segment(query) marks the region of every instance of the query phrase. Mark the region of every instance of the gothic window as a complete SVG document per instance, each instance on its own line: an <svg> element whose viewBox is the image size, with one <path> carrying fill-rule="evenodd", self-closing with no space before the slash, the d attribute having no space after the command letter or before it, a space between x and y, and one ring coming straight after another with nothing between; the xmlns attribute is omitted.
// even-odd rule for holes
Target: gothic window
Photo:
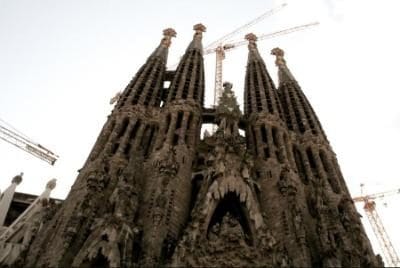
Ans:
<svg viewBox="0 0 400 268"><path fill-rule="evenodd" d="M250 247L253 243L252 235L249 221L248 217L246 213L247 209L244 203L241 203L237 194L233 192L228 192L219 202L214 212L208 225L207 232L207 237L209 240L222 239L227 238L224 236L229 236L230 240L237 240L237 242L243 239Z"/></svg>
<svg viewBox="0 0 400 268"><path fill-rule="evenodd" d="M268 147L266 145L263 150L264 152L264 159L266 159L267 160L270 156L270 152Z"/></svg>
<svg viewBox="0 0 400 268"><path fill-rule="evenodd" d="M152 70L152 68L148 68L144 76L142 76L137 80L141 80L140 84L136 87L136 92L135 90L134 96L132 100L132 105L133 105L137 104L139 99L146 84L148 77L150 74Z"/></svg>
<svg viewBox="0 0 400 268"><path fill-rule="evenodd" d="M328 181L330 185L332 190L336 193L340 193L340 187L338 183L337 177L334 170L331 166L327 157L324 151L322 150L320 150L319 154L323 167L328 179Z"/></svg>
<svg viewBox="0 0 400 268"><path fill-rule="evenodd" d="M127 128L129 123L129 119L127 117L125 118L124 118L122 123L119 129L117 136L117 138L119 138L123 136Z"/></svg>
<svg viewBox="0 0 400 268"><path fill-rule="evenodd" d="M280 144L279 143L278 135L278 132L276 128L274 126L272 129L272 133L273 143L277 148Z"/></svg>
<svg viewBox="0 0 400 268"><path fill-rule="evenodd" d="M287 100L286 91L282 91L282 90L278 92L278 95L282 101L282 106L285 116L287 125L290 130L293 130L293 127L292 120L289 109L289 104L288 106Z"/></svg>
<svg viewBox="0 0 400 268"><path fill-rule="evenodd" d="M301 117L300 110L301 109L298 104L296 99L293 93L293 89L289 89L288 91L290 100L292 105L297 122L297 124L301 133L304 133L305 131L305 127L303 121Z"/></svg>
<svg viewBox="0 0 400 268"><path fill-rule="evenodd" d="M167 134L170 124L171 120L171 114L168 114L166 118L164 132L164 134Z"/></svg>
<svg viewBox="0 0 400 268"><path fill-rule="evenodd" d="M268 144L268 140L267 136L268 138L267 131L265 125L262 125L261 127L261 131L262 141L266 144Z"/></svg>
<svg viewBox="0 0 400 268"><path fill-rule="evenodd" d="M266 78L264 73L261 74L263 84L264 86L264 93L266 97L267 105L267 111L272 114L274 113L274 111L271 98L272 98L270 92L268 83L269 81L268 77ZM260 62L260 68L265 68Z"/></svg>
<svg viewBox="0 0 400 268"><path fill-rule="evenodd" d="M175 133L174 132L173 141L173 146L174 146L178 145L179 139L179 134Z"/></svg>
<svg viewBox="0 0 400 268"><path fill-rule="evenodd" d="M253 144L255 155L258 155L258 148L257 139L255 131L253 127L251 127L251 131L253 139Z"/></svg>
<svg viewBox="0 0 400 268"><path fill-rule="evenodd" d="M306 151L308 159L310 166L314 173L315 171L316 173L316 163L313 155L312 150L309 146Z"/></svg>
<svg viewBox="0 0 400 268"><path fill-rule="evenodd" d="M161 76L161 66L159 63L152 74L156 74L152 77L152 81L150 87L147 87L146 97L144 103L144 105L148 105L152 99L153 92L155 91L159 91L162 89L156 88L157 84L158 81L159 83ZM155 93L158 94L158 93L159 92Z"/></svg>
<svg viewBox="0 0 400 268"><path fill-rule="evenodd" d="M253 64L254 71L252 72L254 81L254 89L256 97L257 111L260 112L263 110L260 93L260 90L258 78L258 74L256 70L255 63L251 63Z"/></svg>
<svg viewBox="0 0 400 268"><path fill-rule="evenodd" d="M200 86L200 82L202 74L201 69L202 71L201 65L201 61L199 56L196 52L196 69L194 86L193 91L193 99L199 101L199 90L201 90L199 84ZM201 95L200 97L202 97Z"/></svg>
<svg viewBox="0 0 400 268"><path fill-rule="evenodd" d="M141 124L141 120L140 119L136 121L135 125L132 129L129 136L129 141L133 141L135 138L138 130Z"/></svg>
<svg viewBox="0 0 400 268"><path fill-rule="evenodd" d="M299 175L302 180L304 184L308 184L308 179L306 175L306 172L302 157L301 153L297 147L295 146L293 146L293 153L295 160L296 165Z"/></svg>
<svg viewBox="0 0 400 268"><path fill-rule="evenodd" d="M146 125L144 130L143 133L140 143L141 148L143 149L144 155L147 155L148 148L150 145L152 138L154 130L154 126Z"/></svg>
<svg viewBox="0 0 400 268"><path fill-rule="evenodd" d="M188 144L189 138L189 137L191 134L191 130L193 117L193 113L190 113L188 118L187 125L187 129L185 135L185 143Z"/></svg>
<svg viewBox="0 0 400 268"><path fill-rule="evenodd" d="M183 111L179 111L178 113L177 122L176 120L176 125L175 129L177 130L181 128L183 117Z"/></svg>
<svg viewBox="0 0 400 268"><path fill-rule="evenodd" d="M132 146L138 130L141 124L141 120L140 119L136 121L134 126L131 130L129 134L128 142L124 150L124 154L127 156L129 156Z"/></svg>

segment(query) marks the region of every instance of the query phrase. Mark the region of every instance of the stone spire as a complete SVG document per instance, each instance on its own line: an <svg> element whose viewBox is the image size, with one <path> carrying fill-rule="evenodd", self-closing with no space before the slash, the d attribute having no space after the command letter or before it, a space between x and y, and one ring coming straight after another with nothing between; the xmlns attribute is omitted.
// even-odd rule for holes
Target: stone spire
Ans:
<svg viewBox="0 0 400 268"><path fill-rule="evenodd" d="M203 24L196 24L193 28L195 32L192 42L190 43L177 68L175 76L171 84L167 101L168 102L178 99L191 99L202 104L203 104L204 92L204 71L203 56L202 37L202 33L205 32L206 28Z"/></svg>
<svg viewBox="0 0 400 268"><path fill-rule="evenodd" d="M252 33L248 33L245 37L249 42L248 49L249 47L248 59L246 71L245 86L245 115L248 116L253 113L260 113L262 112L279 115L281 112L281 108L278 99L277 93L273 82L266 68L265 63L258 51L256 42L258 37Z"/></svg>
<svg viewBox="0 0 400 268"><path fill-rule="evenodd" d="M276 60L275 63L279 70L278 74L280 83L281 82L288 81L296 81L294 77L291 73L286 64L286 62L284 58L284 51L281 49L277 47L277 48L272 49L271 54L276 56Z"/></svg>
<svg viewBox="0 0 400 268"><path fill-rule="evenodd" d="M232 83L228 82L224 82L223 85L224 90L223 90L222 94L219 99L218 104L216 108L216 113L219 115L228 115L239 118L241 116L241 112L234 93L232 90Z"/></svg>
<svg viewBox="0 0 400 268"><path fill-rule="evenodd" d="M163 30L163 36L164 36L161 41L159 47L157 47L155 51L150 57L164 57L166 62L167 52L168 54L168 48L170 47L172 38L175 37L176 37L176 31L172 28L168 28Z"/></svg>
<svg viewBox="0 0 400 268"><path fill-rule="evenodd" d="M189 46L188 50L194 49L198 49L201 53L201 54L203 53L202 38L203 32L206 32L206 28L203 24L199 23L195 25L194 24L193 29L195 32L193 40Z"/></svg>
<svg viewBox="0 0 400 268"><path fill-rule="evenodd" d="M143 192L145 200L153 200L142 207L141 212L143 225L142 248L142 255L140 265L146 267L163 266L175 243L179 238L190 212L192 165L196 158L196 146L199 142L202 117L202 104L204 93L204 71L201 39L205 28L201 23L194 26L195 34L178 66L171 84L168 97L160 112L160 129L158 133L155 149L152 153L146 166L145 171L147 180Z"/></svg>
<svg viewBox="0 0 400 268"><path fill-rule="evenodd" d="M284 57L284 51L279 48L275 48L270 52L277 57L275 62L279 70L279 94L282 105L283 106L287 124L289 129L300 133L304 133L307 131L311 131L315 135L320 134L326 138L321 125L315 113L306 97L292 74L286 64Z"/></svg>
<svg viewBox="0 0 400 268"><path fill-rule="evenodd" d="M149 57L144 65L139 70L130 82L122 94L116 107L119 109L123 107L140 104L147 106L157 106L161 103L163 79L166 68L166 64L168 55L168 49L171 43L171 39L176 36L175 30L171 28L168 28L163 31L163 37L159 45ZM151 83L147 82L151 80Z"/></svg>
<svg viewBox="0 0 400 268"><path fill-rule="evenodd" d="M242 114L237 103L237 101L233 91L232 90L232 83L228 82L224 82L223 85L224 89L219 99L218 104L216 108L216 114L219 127L217 131L217 137L219 132L222 132L224 137L235 136L239 135L239 130L238 126L239 120Z"/></svg>

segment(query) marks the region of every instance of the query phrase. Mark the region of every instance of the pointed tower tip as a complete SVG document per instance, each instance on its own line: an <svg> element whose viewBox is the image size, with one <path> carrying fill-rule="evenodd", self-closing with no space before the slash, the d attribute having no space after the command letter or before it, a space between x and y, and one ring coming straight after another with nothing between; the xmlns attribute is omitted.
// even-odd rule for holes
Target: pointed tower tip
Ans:
<svg viewBox="0 0 400 268"><path fill-rule="evenodd" d="M281 67L286 65L286 63L284 57L284 51L281 49L277 47L273 49L272 48L271 53L272 55L276 56L276 60L275 62L276 66Z"/></svg>
<svg viewBox="0 0 400 268"><path fill-rule="evenodd" d="M256 48L256 42L258 38L257 37L254 33L249 33L245 35L245 39L248 40L249 44L248 47L249 49L253 49Z"/></svg>
<svg viewBox="0 0 400 268"><path fill-rule="evenodd" d="M224 90L231 90L233 86L234 85L230 82L226 81L223 83L223 86Z"/></svg>
<svg viewBox="0 0 400 268"><path fill-rule="evenodd" d="M169 47L170 46L172 37L176 37L176 31L172 28L168 28L162 31L164 36L161 42L165 47Z"/></svg>
<svg viewBox="0 0 400 268"><path fill-rule="evenodd" d="M193 29L195 32L193 39L193 40L189 46L188 50L189 49L196 49L200 50L200 53L203 53L203 49L201 41L203 36L202 33L206 31L206 27L203 24L199 23L195 25L194 24Z"/></svg>
<svg viewBox="0 0 400 268"><path fill-rule="evenodd" d="M272 49L271 52L272 55L276 56L276 58L275 63L279 70L278 77L279 75L279 82L282 83L280 82L296 81L294 77L288 68L286 64L286 62L284 58L284 50L281 49L277 47L277 48Z"/></svg>
<svg viewBox="0 0 400 268"><path fill-rule="evenodd" d="M14 183L18 185L22 182L23 178L22 180L23 172L20 173L20 174L14 177L13 176L12 183Z"/></svg>
<svg viewBox="0 0 400 268"><path fill-rule="evenodd" d="M206 27L201 23L199 23L193 26L193 31L194 29L196 33L201 33L206 32Z"/></svg>
<svg viewBox="0 0 400 268"><path fill-rule="evenodd" d="M58 181L54 178L50 180L49 180L46 185L46 189L48 189L53 190L56 186L56 181Z"/></svg>

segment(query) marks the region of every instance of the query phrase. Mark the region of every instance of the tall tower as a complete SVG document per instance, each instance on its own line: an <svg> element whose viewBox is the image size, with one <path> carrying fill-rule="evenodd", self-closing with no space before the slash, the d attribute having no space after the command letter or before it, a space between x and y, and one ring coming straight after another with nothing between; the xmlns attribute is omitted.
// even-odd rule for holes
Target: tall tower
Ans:
<svg viewBox="0 0 400 268"><path fill-rule="evenodd" d="M148 266L163 263L171 256L174 247L188 219L191 194L191 186L192 166L196 153L196 147L199 142L202 117L202 109L204 94L204 78L202 34L207 29L201 23L194 26L195 33L193 38L177 68L175 75L168 90L168 96L160 112L161 125L156 141L154 150L146 166L146 178L144 203L141 212L141 222L143 226L142 265Z"/></svg>
<svg viewBox="0 0 400 268"><path fill-rule="evenodd" d="M249 50L244 89L244 114L240 110L231 83L224 83L224 91L215 110L203 107L204 91L204 75L202 37L205 27L200 23L194 26L195 34L175 72L165 71L168 49L175 30L167 29L161 42L126 88L103 128L69 195L52 219L45 223L28 248L22 250L18 265L29 267L150 267L158 266L283 267L293 266L310 267L374 267L383 265L379 257L374 255L341 173L334 153L314 111L286 64L283 51L278 48L272 50L279 72L279 87L275 87L257 47L255 34L246 35ZM213 122L218 126L217 131L200 139L201 124ZM166 80L171 82L168 88L164 87Z"/></svg>
<svg viewBox="0 0 400 268"><path fill-rule="evenodd" d="M166 29L161 43L150 56L126 88L116 106L104 126L86 162L81 170L67 198L60 209L49 224L43 228L30 248L26 263L28 267L95 267L101 264L104 260L108 260L110 267L130 266L136 256L133 248L137 243L139 232L136 224L145 177L140 176L143 171L142 163L149 155L159 124L159 108L162 95L168 50L172 39L176 34L173 29Z"/></svg>
<svg viewBox="0 0 400 268"><path fill-rule="evenodd" d="M379 259L375 258L370 244L362 225L341 172L334 153L328 141L320 123L314 111L288 67L284 58L284 51L276 47L271 52L276 58L276 63L278 67L279 85L278 92L284 111L287 127L291 135L292 144L291 146L295 161L296 173L300 178L303 197L297 202L307 206L307 210L303 212L304 223L307 244L311 258L311 264L315 266L334 267L340 266L357 267L382 266Z"/></svg>
<svg viewBox="0 0 400 268"><path fill-rule="evenodd" d="M249 49L245 85L245 117L247 121L247 127L246 132L247 144L251 144L254 157L254 176L260 187L259 198L264 220L274 236L283 252L287 252L292 262L299 266L309 266L310 258L307 246L304 224L304 213L306 209L302 187L296 173L291 148L290 134L285 123L281 104L278 97L278 93L257 48L256 42L257 38L254 34L249 34L245 36L249 43Z"/></svg>

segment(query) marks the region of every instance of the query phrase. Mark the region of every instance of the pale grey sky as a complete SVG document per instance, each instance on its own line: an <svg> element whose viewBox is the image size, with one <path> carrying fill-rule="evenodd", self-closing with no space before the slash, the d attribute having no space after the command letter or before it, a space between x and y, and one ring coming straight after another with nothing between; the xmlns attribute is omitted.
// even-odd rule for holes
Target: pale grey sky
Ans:
<svg viewBox="0 0 400 268"><path fill-rule="evenodd" d="M18 191L39 194L52 176L58 179L58 185L52 195L64 199L76 177L112 107L107 103L115 93L123 89L159 42L163 28L174 27L178 34L170 49L170 63L175 63L192 38L192 26L200 21L208 28L203 40L206 45L283 1L235 1L229 0L175 1L35 0L0 0L0 117L28 136L61 156L54 168L0 140L0 189L5 190L14 175L22 171L26 174ZM276 69L269 51L277 45L285 50L288 64L316 111L335 151L350 190L356 196L359 192L359 183L364 182L368 193L399 188L398 159L400 124L398 70L400 41L398 35L400 0L304 0L300 1L288 1L288 7L249 30L258 35L317 20L322 24L312 29L273 39L259 42L259 49L272 76L276 78ZM227 54L224 63L224 79L233 82L236 95L242 102L244 73L248 49L244 46ZM396 248L400 250L400 232L396 229L399 218L396 207L400 206L400 195L385 199L389 206L378 203L379 211ZM215 58L211 55L206 57L207 105L212 103ZM364 216L365 225L376 248L377 244Z"/></svg>

